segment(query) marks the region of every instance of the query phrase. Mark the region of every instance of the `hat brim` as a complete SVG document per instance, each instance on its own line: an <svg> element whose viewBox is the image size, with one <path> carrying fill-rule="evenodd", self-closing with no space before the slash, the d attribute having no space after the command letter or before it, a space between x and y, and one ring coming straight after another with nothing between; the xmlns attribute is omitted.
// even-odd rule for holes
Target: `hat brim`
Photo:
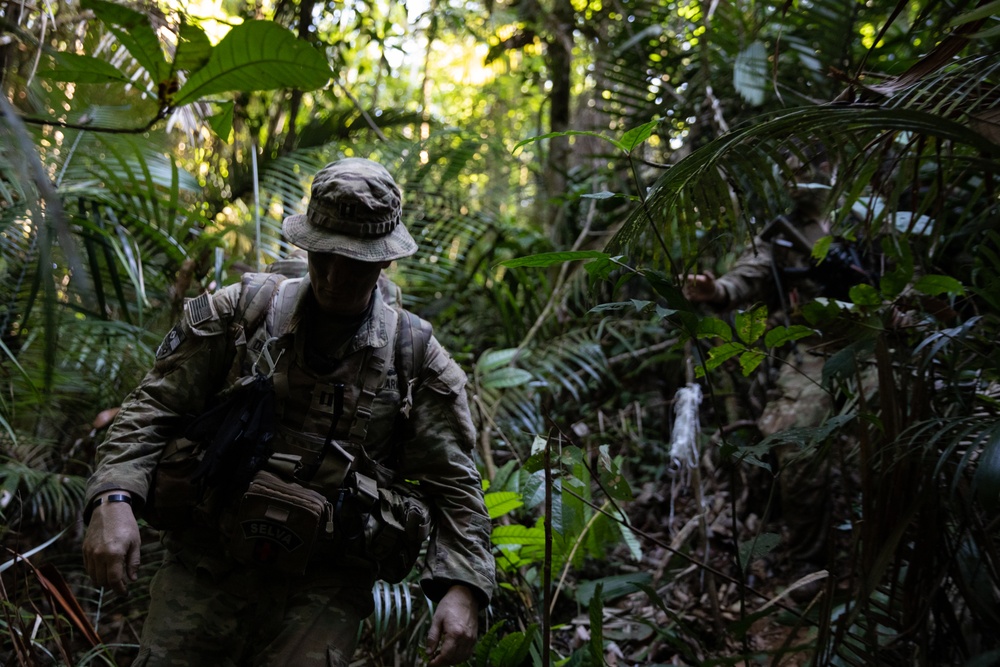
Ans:
<svg viewBox="0 0 1000 667"><path fill-rule="evenodd" d="M360 238L318 229L308 223L307 216L303 214L296 214L286 218L282 224L283 233L288 240L300 248L312 252L334 254L365 262L377 262L398 260L416 254L417 244L404 226L399 223L388 235L372 238Z"/></svg>

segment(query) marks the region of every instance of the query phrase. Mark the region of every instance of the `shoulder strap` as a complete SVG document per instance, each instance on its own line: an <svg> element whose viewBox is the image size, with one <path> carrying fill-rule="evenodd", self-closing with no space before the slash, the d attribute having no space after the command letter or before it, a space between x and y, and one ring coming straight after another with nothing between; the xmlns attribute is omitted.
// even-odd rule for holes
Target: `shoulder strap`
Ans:
<svg viewBox="0 0 1000 667"><path fill-rule="evenodd" d="M242 287L239 301L233 318L233 327L242 327L245 333L252 333L257 327L267 313L273 296L279 285L286 280L284 275L273 273L248 273L243 275L241 282Z"/></svg>
<svg viewBox="0 0 1000 667"><path fill-rule="evenodd" d="M400 323L399 327L400 333L396 342L395 363L402 401L401 412L402 417L408 418L413 402L413 394L420 379L428 346L432 335L432 327L428 322L397 304Z"/></svg>

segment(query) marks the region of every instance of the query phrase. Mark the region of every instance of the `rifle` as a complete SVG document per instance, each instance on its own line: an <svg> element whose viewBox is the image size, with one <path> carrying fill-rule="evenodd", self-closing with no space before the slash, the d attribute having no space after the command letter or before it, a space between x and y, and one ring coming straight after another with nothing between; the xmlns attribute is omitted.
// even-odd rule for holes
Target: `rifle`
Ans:
<svg viewBox="0 0 1000 667"><path fill-rule="evenodd" d="M809 259L809 267L782 267L781 272L788 277L805 278L820 284L822 296L842 300L847 299L851 287L863 283L874 284L876 276L864 268L864 264L856 245L843 239L836 240L831 244L825 257L818 262L812 255L813 245L789 218L783 215L779 215L768 223L760 233L760 238L767 242L797 251Z"/></svg>

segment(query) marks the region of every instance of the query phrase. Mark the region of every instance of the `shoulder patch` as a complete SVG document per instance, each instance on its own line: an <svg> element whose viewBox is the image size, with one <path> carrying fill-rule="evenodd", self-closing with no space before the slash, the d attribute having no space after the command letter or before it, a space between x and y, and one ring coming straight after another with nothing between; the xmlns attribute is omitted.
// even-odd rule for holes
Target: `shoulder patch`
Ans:
<svg viewBox="0 0 1000 667"><path fill-rule="evenodd" d="M166 358L175 352L183 342L185 338L182 327L178 324L167 334L156 351L156 359L159 360Z"/></svg>
<svg viewBox="0 0 1000 667"><path fill-rule="evenodd" d="M212 308L211 298L208 293L204 293L189 301L184 305L188 315L191 326L197 326L216 317L213 306Z"/></svg>

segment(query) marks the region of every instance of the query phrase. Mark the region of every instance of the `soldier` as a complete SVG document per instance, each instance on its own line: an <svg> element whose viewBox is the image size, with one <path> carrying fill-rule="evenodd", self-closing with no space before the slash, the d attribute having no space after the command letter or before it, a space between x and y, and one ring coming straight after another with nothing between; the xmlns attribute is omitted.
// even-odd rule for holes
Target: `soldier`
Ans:
<svg viewBox="0 0 1000 667"><path fill-rule="evenodd" d="M430 325L402 309L379 275L391 262L414 254L418 248L402 223L400 191L389 173L375 162L351 157L327 165L314 177L308 213L284 219L285 236L308 253L308 276L292 280L271 274L250 274L240 283L186 302L184 317L158 348L155 365L127 399L99 450L97 467L88 484L84 562L95 583L123 593L138 574L140 537L135 515L142 515L169 452L184 451L183 438L224 395L238 396L248 377L257 377L268 390L259 414L267 416L273 399L273 429L262 427L258 438L244 421L234 430L230 411L216 433L239 431L233 451L213 451L224 438L219 434L208 448L194 447L202 491L181 522L160 533L167 554L151 585L151 600L135 665L347 665L357 643L359 623L374 610L371 587L377 577L399 580L411 568L425 536L431 534L420 585L436 606L426 644L431 667L456 664L470 657L477 635L479 609L488 604L495 584L489 521L472 452L475 434L465 392L466 376L430 333ZM263 294L268 296L262 318L246 316ZM151 503L162 509L176 499L162 489ZM262 455L248 465L247 447ZM233 482L237 467L251 480ZM244 397L231 402L240 412Z"/></svg>
<svg viewBox="0 0 1000 667"><path fill-rule="evenodd" d="M795 173L796 181L790 188L793 205L788 216L781 216L770 223L724 275L715 277L708 273L687 276L683 291L689 300L725 308L746 307L756 301L767 303L771 317L790 324L804 304L820 296L845 299L850 286L870 280L860 260L849 246L834 246L835 253L817 267L810 255L814 243L831 233L831 224L825 210L831 168L823 152L812 146L813 154L803 162L789 157L788 167ZM815 569L822 561L829 515L827 458L821 455L804 460L796 446L783 445L774 449L781 470L778 477L783 520L787 531L786 550L796 567ZM818 426L834 407L832 395L822 384L822 370L832 342L814 336L798 341L779 368L775 385L756 424L764 437L789 429Z"/></svg>

